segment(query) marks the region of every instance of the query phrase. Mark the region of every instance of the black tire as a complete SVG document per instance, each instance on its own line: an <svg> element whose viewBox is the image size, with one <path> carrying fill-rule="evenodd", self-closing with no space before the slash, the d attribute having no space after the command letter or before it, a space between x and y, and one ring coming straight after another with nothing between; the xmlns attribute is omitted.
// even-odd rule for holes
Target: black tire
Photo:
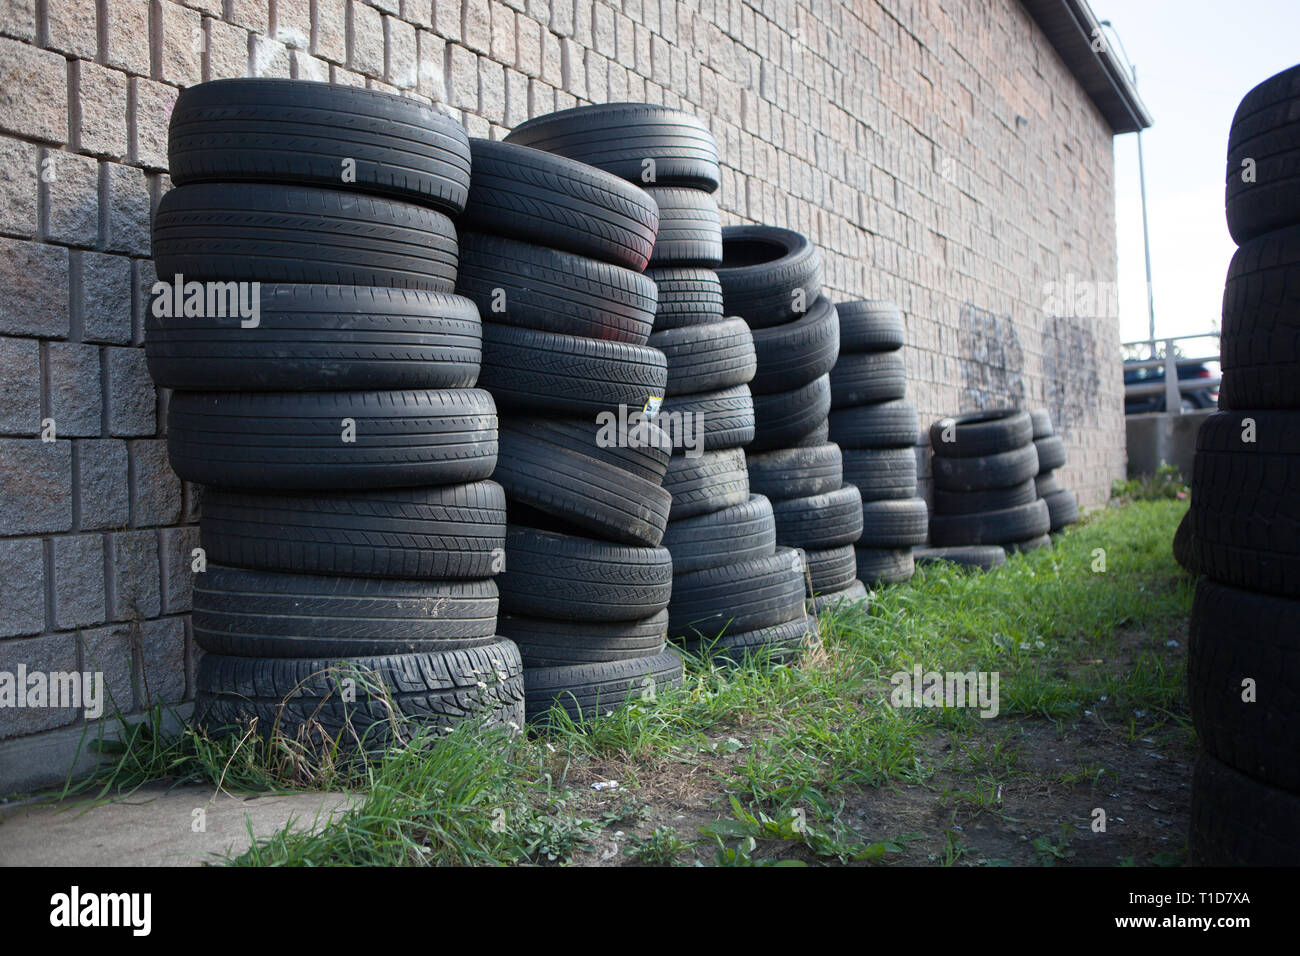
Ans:
<svg viewBox="0 0 1300 956"><path fill-rule="evenodd" d="M1300 740L1300 657L1295 653L1300 629L1300 602L1226 587L1204 577L1197 584L1189 632L1187 676L1192 719L1202 746L1217 759L1261 782L1300 794L1300 768L1295 759L1296 740ZM1253 686L1253 700L1245 700L1247 679Z"/></svg>
<svg viewBox="0 0 1300 956"><path fill-rule="evenodd" d="M750 445L754 452L790 447L792 443L816 430L829 414L831 401L829 375L824 375L808 384L791 391L754 396L755 432Z"/></svg>
<svg viewBox="0 0 1300 956"><path fill-rule="evenodd" d="M925 543L927 534L928 512L926 503L923 499L914 498L899 500L880 500L863 503L863 531L858 541L859 547L881 549L901 549Z"/></svg>
<svg viewBox="0 0 1300 956"><path fill-rule="evenodd" d="M936 455L930 460L935 488L949 491L981 491L1015 486L1035 478L1039 470L1037 451L1032 442L1010 451L974 457L953 458Z"/></svg>
<svg viewBox="0 0 1300 956"><path fill-rule="evenodd" d="M725 632L720 636L706 640L684 640L681 647L689 653L699 655L707 654L714 663L740 665L759 657L771 661L787 661L820 643L816 619L807 615L801 606L795 619L777 625L746 632Z"/></svg>
<svg viewBox="0 0 1300 956"><path fill-rule="evenodd" d="M1035 486L1038 497L1045 497L1048 495L1062 490L1059 478L1054 471L1050 471L1044 472L1040 470L1039 474L1034 478Z"/></svg>
<svg viewBox="0 0 1300 956"><path fill-rule="evenodd" d="M896 304L888 300L871 299L846 302L837 305L840 329L840 348L843 353L872 352L882 352L900 349L905 344L905 337L903 317Z"/></svg>
<svg viewBox="0 0 1300 956"><path fill-rule="evenodd" d="M929 531L931 543L939 547L970 545L1003 545L1025 541L1047 534L1050 530L1050 517L1047 502L1039 500L1015 508L965 515L931 515Z"/></svg>
<svg viewBox="0 0 1300 956"><path fill-rule="evenodd" d="M671 396L664 401L656 421L674 440L674 449L713 451L721 449L744 447L754 441L756 422L755 402L747 385L738 385L716 391L696 394ZM692 422L691 428L686 427L687 421Z"/></svg>
<svg viewBox="0 0 1300 956"><path fill-rule="evenodd" d="M649 261L661 220L654 201L643 190L612 174L555 154L510 143L471 138L472 175L468 202L460 221L465 230L488 232L593 258L642 272Z"/></svg>
<svg viewBox="0 0 1300 956"><path fill-rule="evenodd" d="M196 725L208 733L239 732L248 720L256 719L258 733L266 738L276 733L319 745L335 741L348 753L357 747L370 754L384 749L396 736L408 740L419 731L433 736L468 719L482 718L487 724L515 730L523 726L524 688L518 649L506 639L479 647L433 653L315 659L252 658L206 655L199 661L194 710ZM344 702L344 680L355 680L355 703Z"/></svg>
<svg viewBox="0 0 1300 956"><path fill-rule="evenodd" d="M1208 576L1220 582L1253 591L1300 598L1300 516L1296 504L1300 499L1300 412L1254 411L1250 412L1220 412L1206 418L1198 433L1189 513L1195 564ZM1243 442L1246 418L1254 421L1254 443Z"/></svg>
<svg viewBox="0 0 1300 956"><path fill-rule="evenodd" d="M859 547L855 549L856 577L870 589L883 585L906 582L913 577L915 568L912 550L907 548L893 549Z"/></svg>
<svg viewBox="0 0 1300 956"><path fill-rule="evenodd" d="M765 628L789 621L798 616L805 594L803 559L797 552L788 548L778 548L773 554L679 575L673 578L673 596L669 608L669 638L688 640L709 640L725 632L744 632Z"/></svg>
<svg viewBox="0 0 1300 956"><path fill-rule="evenodd" d="M661 544L671 552L674 575L696 571L774 554L777 542L777 532L771 503L764 496L754 494L745 503L669 522Z"/></svg>
<svg viewBox="0 0 1300 956"><path fill-rule="evenodd" d="M1003 510L1029 504L1040 497L1034 480L1030 479L1009 487L972 491L952 491L936 488L933 495L934 513L946 515L958 515Z"/></svg>
<svg viewBox="0 0 1300 956"><path fill-rule="evenodd" d="M742 504L750 498L750 491L745 452L740 449L725 449L713 452L705 452L697 456L676 455L670 460L663 482L663 488L672 495L670 518L674 521Z"/></svg>
<svg viewBox="0 0 1300 956"><path fill-rule="evenodd" d="M1225 197L1226 216L1231 237L1239 246L1263 234L1300 223L1300 65L1268 78L1249 92L1236 109L1229 136ZM1254 176L1247 180L1243 163L1249 159Z"/></svg>
<svg viewBox="0 0 1300 956"><path fill-rule="evenodd" d="M1186 571L1195 576L1201 573L1195 557L1196 551L1192 541L1192 534L1190 528L1190 517L1186 512L1178 525L1172 544L1172 553L1177 563Z"/></svg>
<svg viewBox="0 0 1300 956"><path fill-rule="evenodd" d="M472 579L491 577L499 568L504 551L506 516L504 491L493 481L406 489L348 491L334 494L257 494L210 487L203 496L200 541L209 561L243 568L385 578Z"/></svg>
<svg viewBox="0 0 1300 956"><path fill-rule="evenodd" d="M878 449L843 449L844 480L858 487L864 502L880 500L912 498L916 496L917 482L917 460L914 448L882 448Z"/></svg>
<svg viewBox="0 0 1300 956"><path fill-rule="evenodd" d="M1300 795L1267 785L1235 770L1206 753L1201 753L1193 773L1188 847L1190 864L1197 866L1294 867L1300 865Z"/></svg>
<svg viewBox="0 0 1300 956"><path fill-rule="evenodd" d="M496 322L554 333L645 345L654 323L657 295L653 281L638 272L590 258L504 238L468 232L462 236L460 265L456 280L457 292L474 300L486 322Z"/></svg>
<svg viewBox="0 0 1300 956"><path fill-rule="evenodd" d="M579 722L607 715L631 702L643 703L652 702L660 691L681 686L683 673L682 660L673 649L667 648L655 656L558 667L537 667L524 670L526 712L531 723L550 722L552 708L558 704L574 722Z"/></svg>
<svg viewBox="0 0 1300 956"><path fill-rule="evenodd" d="M1242 245L1233 257L1225 286L1222 315L1221 356L1223 373L1219 396L1220 409L1300 408L1300 376L1295 375L1300 363L1300 225L1261 236Z"/></svg>
<svg viewBox="0 0 1300 956"><path fill-rule="evenodd" d="M153 219L152 250L158 275L165 281L180 273L188 280L281 282L378 286L453 293L458 269L458 237L450 218L435 210L411 203L334 189L255 183L200 183L172 189L163 196Z"/></svg>
<svg viewBox="0 0 1300 956"><path fill-rule="evenodd" d="M591 456L552 439L545 432L507 422L500 429L498 461L494 475L511 499L561 519L575 529L624 544L657 547L663 538L672 496L655 482L631 473L614 463Z"/></svg>
<svg viewBox="0 0 1300 956"><path fill-rule="evenodd" d="M772 505L777 531L777 539L783 546L805 548L828 548L854 544L863 533L863 503L857 488L850 483L834 491L808 497L779 500Z"/></svg>
<svg viewBox="0 0 1300 956"><path fill-rule="evenodd" d="M860 580L854 580L849 586L838 591L821 594L811 599L807 603L809 614L816 616L825 612L834 610L843 606L859 603L867 599L868 593L866 585Z"/></svg>
<svg viewBox="0 0 1300 956"><path fill-rule="evenodd" d="M503 610L512 614L575 621L631 621L652 616L667 607L673 584L671 558L666 548L630 546L511 525L507 532L507 568L497 579Z"/></svg>
<svg viewBox="0 0 1300 956"><path fill-rule="evenodd" d="M735 317L707 324L686 326L652 333L648 341L649 346L662 351L667 363L667 383L664 395L686 395L717 391L749 383L757 368L753 335L742 319Z"/></svg>
<svg viewBox="0 0 1300 956"><path fill-rule="evenodd" d="M755 394L768 394L796 389L830 372L835 366L839 351L839 325L834 306L824 296L818 298L806 314L779 325L756 329L753 336L757 358L757 372L750 384Z"/></svg>
<svg viewBox="0 0 1300 956"><path fill-rule="evenodd" d="M789 449L810 447L829 443L829 421L824 418L811 430L791 440L788 445Z"/></svg>
<svg viewBox="0 0 1300 956"><path fill-rule="evenodd" d="M517 126L506 136L504 141L546 150L592 165L642 185L684 186L714 192L720 184L717 143L706 125L695 116L680 110L643 103L614 103L572 108L533 118Z"/></svg>
<svg viewBox="0 0 1300 956"><path fill-rule="evenodd" d="M1066 451L1063 439L1058 436L1050 436L1043 438L1034 439L1033 443L1038 452L1039 472L1050 471L1063 467L1066 462Z"/></svg>
<svg viewBox="0 0 1300 956"><path fill-rule="evenodd" d="M906 371L901 355L896 351L891 352L851 353L841 356L830 373L832 400L832 407L837 409L872 404L903 398L906 391Z"/></svg>
<svg viewBox="0 0 1300 956"><path fill-rule="evenodd" d="M710 193L693 188L648 185L643 188L658 206L659 226L650 262L657 267L674 266L689 266L712 268L722 263L722 229L717 201Z"/></svg>
<svg viewBox="0 0 1300 956"><path fill-rule="evenodd" d="M504 615L499 619L498 632L518 645L524 668L559 667L617 661L659 655L666 649L667 611L662 612L640 621L583 623Z"/></svg>
<svg viewBox="0 0 1300 956"><path fill-rule="evenodd" d="M181 90L171 114L168 135L169 174L176 185L204 182L248 182L311 185L387 195L434 206L454 216L464 209L470 181L470 149L465 130L458 121L416 100L380 91L291 79L239 78L210 81Z"/></svg>
<svg viewBox="0 0 1300 956"><path fill-rule="evenodd" d="M658 299L654 328L655 332L721 321L724 317L721 287L714 270L694 267L663 267L648 269L645 274L656 283Z"/></svg>
<svg viewBox="0 0 1300 956"><path fill-rule="evenodd" d="M876 404L843 409L832 412L829 417L829 439L845 449L912 447L916 445L919 435L917 408L906 400L893 400Z"/></svg>
<svg viewBox="0 0 1300 956"><path fill-rule="evenodd" d="M1019 449L1032 443L1032 421L1028 412L1009 409L990 409L940 419L930 426L930 442L936 456L947 458L983 457Z"/></svg>
<svg viewBox="0 0 1300 956"><path fill-rule="evenodd" d="M824 548L812 548L804 550L808 575L806 583L810 584L811 590L806 596L810 597L841 590L849 586L858 576L857 559L852 543L839 546Z"/></svg>
<svg viewBox="0 0 1300 956"><path fill-rule="evenodd" d="M242 569L211 563L195 580L192 621L195 643L211 654L251 657L310 658L419 653L475 647L496 642L498 590L491 580L459 581L387 580Z"/></svg>
<svg viewBox="0 0 1300 956"><path fill-rule="evenodd" d="M168 408L168 449L171 466L181 478L203 484L252 489L300 490L398 487L472 482L490 477L497 457L497 415L490 394L477 389L295 393L239 393L175 392ZM345 419L355 423L354 441L344 442Z"/></svg>
<svg viewBox="0 0 1300 956"><path fill-rule="evenodd" d="M1050 534L1043 534L1022 540L1010 542L1002 546L1008 553L1015 554L1026 553L1044 548L1050 548L1052 544Z"/></svg>
<svg viewBox="0 0 1300 956"><path fill-rule="evenodd" d="M822 266L819 250L804 236L791 230L765 226L730 226L722 229L723 245L722 266L716 271L723 290L725 312L744 317L754 330L781 324L810 309L821 294Z"/></svg>
<svg viewBox="0 0 1300 956"><path fill-rule="evenodd" d="M933 547L915 549L912 553L917 564L926 564L942 562L948 562L985 571L991 570L1006 563L1006 552L1004 548L995 545L983 546L967 546Z"/></svg>
<svg viewBox="0 0 1300 956"><path fill-rule="evenodd" d="M751 491L773 500L805 497L823 494L837 490L844 482L843 458L840 448L831 442L746 455Z"/></svg>
<svg viewBox="0 0 1300 956"><path fill-rule="evenodd" d="M156 316L153 308L145 309L146 349L150 374L157 386L183 390L224 391L271 391L473 387L479 375L482 331L475 303L459 296L410 290L354 286L270 283L261 286L256 327L245 328L237 311L226 317Z"/></svg>
<svg viewBox="0 0 1300 956"><path fill-rule="evenodd" d="M531 414L550 412L566 415L584 415L627 406L632 413L644 409L649 400L663 398L669 375L665 356L656 348L547 332L488 322L483 328L483 361L478 386L490 390L501 409L515 409Z"/></svg>
<svg viewBox="0 0 1300 956"><path fill-rule="evenodd" d="M1063 490L1042 497L1048 506L1050 518L1050 531L1055 532L1075 523L1079 520L1079 512L1077 500L1073 491Z"/></svg>
<svg viewBox="0 0 1300 956"><path fill-rule="evenodd" d="M1031 420L1032 436L1035 441L1055 435L1053 424L1048 410L1039 408L1029 410Z"/></svg>

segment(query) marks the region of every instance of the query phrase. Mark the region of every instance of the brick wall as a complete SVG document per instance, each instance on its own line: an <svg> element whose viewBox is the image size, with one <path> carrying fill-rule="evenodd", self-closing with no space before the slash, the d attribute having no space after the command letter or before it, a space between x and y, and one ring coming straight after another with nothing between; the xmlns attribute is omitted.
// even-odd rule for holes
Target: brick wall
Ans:
<svg viewBox="0 0 1300 956"><path fill-rule="evenodd" d="M196 542L197 489L182 485L165 464L165 395L154 394L144 363L141 316L154 275L149 257L149 213L167 187L164 133L178 89L201 80L242 75L293 76L405 92L459 111L472 135L497 135L530 116L590 101L645 100L690 109L712 124L724 166L720 199L727 221L781 224L805 232L822 248L832 298L891 297L908 318L910 393L927 420L1002 394L1049 406L1062 424L1071 458L1063 476L1085 505L1099 505L1125 463L1117 319L1043 313L1046 282L1114 282L1115 252L1111 138L1106 124L1016 0L549 0L0 0L0 670L103 670L118 706L136 712L147 699L181 702L192 684L188 557ZM0 791L37 785L62 772L83 728L75 711L0 709ZM46 419L54 420L54 441L40 439Z"/></svg>

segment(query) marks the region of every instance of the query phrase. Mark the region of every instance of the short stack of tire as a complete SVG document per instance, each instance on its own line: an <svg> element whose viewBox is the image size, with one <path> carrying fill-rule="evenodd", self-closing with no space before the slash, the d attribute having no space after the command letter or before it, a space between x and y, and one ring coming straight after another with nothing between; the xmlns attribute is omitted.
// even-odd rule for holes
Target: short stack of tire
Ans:
<svg viewBox="0 0 1300 956"><path fill-rule="evenodd" d="M778 545L803 552L805 595L813 615L844 600L862 599L866 592L857 575L853 546L862 531L862 503L856 487L844 484L840 450L827 440L829 405L829 374L839 354L839 323L834 305L822 293L822 263L816 247L804 236L792 230L763 226L733 226L723 230L724 266L719 271L725 310L739 315L753 332L758 367L750 387L755 394L755 437L749 448L748 468L750 487L772 501Z"/></svg>
<svg viewBox="0 0 1300 956"><path fill-rule="evenodd" d="M499 631L520 646L529 720L544 720L557 702L575 720L596 716L681 681L681 659L665 645L672 569L668 551L661 546L671 498L661 485L669 454L658 428L640 424L642 413L663 397L667 374L663 353L647 345L657 303L655 284L643 274L655 243L659 219L654 201L639 187L587 164L528 146L474 139L472 188L461 220L463 253L458 290L477 303L484 318L483 372L480 381L501 407L500 453L494 478L504 487L510 512Z"/></svg>
<svg viewBox="0 0 1300 956"><path fill-rule="evenodd" d="M669 634L691 651L736 660L759 648L783 650L800 646L808 632L802 605L802 570L796 552L777 548L771 504L760 495L750 495L744 447L754 436L754 408L748 383L755 373L754 344L744 321L724 315L722 294L714 268L722 261L722 234L715 194L720 182L716 142L706 126L688 113L651 104L623 103L574 108L528 121L511 132L506 141L545 149L591 164L644 187L659 207L659 232L647 274L657 285L658 309L650 342L667 356L668 378L660 419L675 442L663 484L672 498L671 515L663 540L673 559L672 599L668 608ZM688 423L699 432L685 433L681 426Z"/></svg>
<svg viewBox="0 0 1300 956"><path fill-rule="evenodd" d="M1208 417L1199 430L1181 560L1199 575L1191 617L1187 668L1191 715L1203 749L1193 776L1189 849L1191 863L1212 866L1300 866L1300 513L1300 65L1262 82L1243 99L1232 121L1227 164L1227 219L1238 248L1229 269L1223 300L1220 411Z"/></svg>
<svg viewBox="0 0 1300 956"><path fill-rule="evenodd" d="M182 478L205 485L200 528L201 553L172 557L194 564L193 632L204 653L197 673L196 722L214 733L256 720L258 732L369 750L418 729L443 730L476 713L517 729L523 722L523 689L516 645L496 635L498 594L492 577L504 543L504 495L489 478L497 458L497 419L492 397L475 386L480 364L480 319L473 303L454 294L458 243L450 218L465 202L471 156L461 125L418 102L378 92L287 80L248 79L210 82L182 91L170 121L169 154L173 182L154 219L153 252L162 281L259 283L257 322L201 304L203 285L192 307L166 318L167 288L156 289L145 331L149 367L157 384L169 389L168 446L172 467Z"/></svg>
<svg viewBox="0 0 1300 956"><path fill-rule="evenodd" d="M1038 452L1033 439L1033 425L1029 412L1022 410L992 409L941 419L930 427L934 497L929 529L930 544L939 547L998 545L1009 551L1024 551L1050 544L1051 519L1048 504L1038 496L1035 478L1039 471Z"/></svg>
<svg viewBox="0 0 1300 956"><path fill-rule="evenodd" d="M1053 534L1078 521L1079 515L1077 499L1073 491L1062 487L1054 471L1066 465L1066 453L1063 439L1055 434L1049 411L1045 409L1034 409L1030 411L1033 439L1038 459L1038 472L1035 478L1036 495L1047 503L1049 514L1049 531Z"/></svg>
<svg viewBox="0 0 1300 956"><path fill-rule="evenodd" d="M856 547L857 577L871 588L910 580L914 571L912 548L926 541L928 513L925 500L917 496L917 411L906 399L906 373L900 351L905 341L902 315L895 303L885 300L857 300L839 304L840 356L830 376L831 394L830 438L842 448L845 480L858 487L863 503L863 530Z"/></svg>

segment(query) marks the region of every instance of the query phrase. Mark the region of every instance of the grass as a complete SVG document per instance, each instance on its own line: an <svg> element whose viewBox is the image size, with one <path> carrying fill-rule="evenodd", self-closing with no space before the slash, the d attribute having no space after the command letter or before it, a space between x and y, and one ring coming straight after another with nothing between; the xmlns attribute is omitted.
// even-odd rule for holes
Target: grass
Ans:
<svg viewBox="0 0 1300 956"><path fill-rule="evenodd" d="M285 829L230 862L239 865L352 864L556 864L570 860L667 864L756 865L865 862L897 860L920 835L864 826L872 795L893 784L924 788L959 814L1005 814L1004 785L1109 786L1116 771L1083 761L1042 775L1027 769L1024 751L1028 722L1061 728L1092 713L1122 741L1189 738L1180 665L1165 649L1190 612L1191 584L1174 563L1168 546L1187 503L1162 494L1095 514L1047 548L1011 557L1004 567L984 575L947 564L920 568L911 583L882 590L872 601L822 615L823 646L794 665L758 658L736 668L688 657L684 685L605 717L577 724L556 711L547 730L520 739L465 724L430 747L419 738L368 767L349 767L258 739L210 740L192 732L159 734L156 720L134 724L112 762L76 790L101 797L156 779L207 781L234 790L347 788L361 795L352 807L318 833ZM950 709L894 709L888 675L920 664L925 671L996 671L1000 676L1001 714L991 721ZM944 825L929 859L944 864L985 863L955 829ZM1072 860L1069 823L1034 838L1030 851L1043 866ZM617 790L593 792L592 782L618 780ZM685 825L676 820L687 803L696 807Z"/></svg>

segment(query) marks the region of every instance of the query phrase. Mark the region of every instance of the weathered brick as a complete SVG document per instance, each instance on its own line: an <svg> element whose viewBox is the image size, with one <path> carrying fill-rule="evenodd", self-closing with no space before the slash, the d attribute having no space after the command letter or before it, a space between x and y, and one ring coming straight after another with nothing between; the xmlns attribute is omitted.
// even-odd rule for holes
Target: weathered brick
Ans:
<svg viewBox="0 0 1300 956"><path fill-rule="evenodd" d="M186 693L186 671L185 667L186 635L184 619L180 617L167 617L143 622L141 626L141 655L142 677L140 684L141 704L174 704L182 701Z"/></svg>
<svg viewBox="0 0 1300 956"><path fill-rule="evenodd" d="M0 132L8 132L61 146L68 141L68 69L65 59L56 53L37 49L17 40L0 37Z"/></svg>
<svg viewBox="0 0 1300 956"><path fill-rule="evenodd" d="M29 238L35 235L38 221L38 170L39 150L38 146L5 136L0 136L0 231Z"/></svg>
<svg viewBox="0 0 1300 956"><path fill-rule="evenodd" d="M542 53L541 76L545 81L553 86L562 87L564 83L563 56L560 40L551 33L543 31L542 36Z"/></svg>
<svg viewBox="0 0 1300 956"><path fill-rule="evenodd" d="M253 34L252 39L250 62L250 76L262 77L289 78L291 71L291 63L288 49L284 44L259 34Z"/></svg>
<svg viewBox="0 0 1300 956"><path fill-rule="evenodd" d="M149 76L151 71L150 56L150 0L103 0L103 9L106 19L102 25L107 42L106 49L100 51L106 65L140 76Z"/></svg>
<svg viewBox="0 0 1300 956"><path fill-rule="evenodd" d="M128 479L128 458L125 441L101 439L77 443L79 474L78 500L81 526L82 530L107 530L124 528L129 516Z"/></svg>
<svg viewBox="0 0 1300 956"><path fill-rule="evenodd" d="M132 307L132 262L127 257L91 252L75 253L80 262L80 283L78 307L83 329L82 338L87 341L126 345L131 343L133 338Z"/></svg>
<svg viewBox="0 0 1300 956"><path fill-rule="evenodd" d="M106 248L111 251L148 256L150 249L151 199L145 172L137 168L109 162L103 199L107 213Z"/></svg>
<svg viewBox="0 0 1300 956"><path fill-rule="evenodd" d="M38 439L0 439L0 535L34 534L67 531L72 527L71 446L69 441L44 442Z"/></svg>
<svg viewBox="0 0 1300 956"><path fill-rule="evenodd" d="M463 0L460 41L463 45L476 53L488 54L491 43L491 17L487 3L482 0Z"/></svg>
<svg viewBox="0 0 1300 956"><path fill-rule="evenodd" d="M172 470L168 461L166 440L158 439L129 442L128 448L133 464L135 495L133 506L134 523L138 526L151 526L172 524L180 519L182 503L181 481Z"/></svg>
<svg viewBox="0 0 1300 956"><path fill-rule="evenodd" d="M347 0L316 0L315 32L311 49L313 54L332 63L343 63L346 59L348 4Z"/></svg>
<svg viewBox="0 0 1300 956"><path fill-rule="evenodd" d="M447 98L445 66L446 60L446 43L441 37L427 30L421 30L418 34L419 77L417 89L420 94L429 97L436 103L445 103Z"/></svg>
<svg viewBox="0 0 1300 956"><path fill-rule="evenodd" d="M97 13L95 0L46 0L48 45L51 49L85 60L93 60L97 54Z"/></svg>
<svg viewBox="0 0 1300 956"><path fill-rule="evenodd" d="M36 39L36 0L0 0L0 35L30 42Z"/></svg>
<svg viewBox="0 0 1300 956"><path fill-rule="evenodd" d="M157 13L156 20L161 41L159 48L159 79L180 86L189 86L201 81L202 75L201 45L198 41L202 32L201 14L169 0L155 0Z"/></svg>
<svg viewBox="0 0 1300 956"><path fill-rule="evenodd" d="M391 16L384 16L385 49L385 78L400 90L414 90L417 85L417 64L418 54L415 28L401 20Z"/></svg>
<svg viewBox="0 0 1300 956"><path fill-rule="evenodd" d="M15 675L21 665L29 676L33 674L68 673L78 670L77 643L71 635L52 635L20 640L0 641L0 671ZM0 707L0 739L32 734L69 725L80 718L82 711L71 708L45 706L29 707Z"/></svg>
<svg viewBox="0 0 1300 956"><path fill-rule="evenodd" d="M110 611L110 620L117 621L138 619L158 616L161 606L161 582L158 552L158 536L155 530L116 532L109 536L109 547L112 558L110 574L113 584L113 605Z"/></svg>
<svg viewBox="0 0 1300 956"><path fill-rule="evenodd" d="M435 0L433 5L434 31L445 40L460 42L462 36L461 19L461 6L457 0Z"/></svg>
<svg viewBox="0 0 1300 956"><path fill-rule="evenodd" d="M274 38L291 49L305 51L310 50L311 30L311 0L275 0L275 31Z"/></svg>
<svg viewBox="0 0 1300 956"><path fill-rule="evenodd" d="M104 706L105 716L114 712L128 712L135 709L134 675L135 643L132 626L125 624L115 624L79 632L76 637L81 653L84 669L103 677L106 699Z"/></svg>
<svg viewBox="0 0 1300 956"><path fill-rule="evenodd" d="M431 28L434 22L433 13L433 3L429 0L401 0L401 18L421 28Z"/></svg>
<svg viewBox="0 0 1300 956"><path fill-rule="evenodd" d="M542 69L542 28L536 21L526 17L518 17L517 22L517 68L529 77L540 77Z"/></svg>
<svg viewBox="0 0 1300 956"><path fill-rule="evenodd" d="M53 539L53 583L55 627L63 630L95 626L106 622L104 539L98 533L57 537Z"/></svg>
<svg viewBox="0 0 1300 956"><path fill-rule="evenodd" d="M108 389L107 393L109 433L115 437L153 436L156 431L156 393L147 368L144 349L108 347L107 354Z"/></svg>
<svg viewBox="0 0 1300 956"><path fill-rule="evenodd" d="M498 64L485 60L481 64L479 73L480 83L480 95L479 116L493 122L500 123L504 121L506 108L505 103L506 98L504 68Z"/></svg>
<svg viewBox="0 0 1300 956"><path fill-rule="evenodd" d="M226 0L227 20L232 23L245 28L252 32L265 35L269 28L269 0Z"/></svg>
<svg viewBox="0 0 1300 956"><path fill-rule="evenodd" d="M324 60L303 53L299 51L293 51L291 59L292 74L295 79L307 80L317 82L329 82L330 65Z"/></svg>
<svg viewBox="0 0 1300 956"><path fill-rule="evenodd" d="M67 282L68 266L68 250L59 247L22 240L0 239L0 332L11 334L60 337L68 335L69 325Z"/></svg>
<svg viewBox="0 0 1300 956"><path fill-rule="evenodd" d="M217 19L204 18L206 37L204 60L204 76L207 80L248 76L249 58L249 34L247 30Z"/></svg>
<svg viewBox="0 0 1300 956"><path fill-rule="evenodd" d="M384 76L384 35L382 15L375 9L357 0L351 0L348 10L351 53L348 63L350 69L369 77L378 78Z"/></svg>
<svg viewBox="0 0 1300 956"><path fill-rule="evenodd" d="M455 45L449 47L450 62L448 100L451 106L472 111L478 110L478 82L477 67L478 59L473 52L461 46Z"/></svg>
<svg viewBox="0 0 1300 956"><path fill-rule="evenodd" d="M34 339L0 338L0 435L13 436L34 436L39 434L41 417L41 372L39 343Z"/></svg>
<svg viewBox="0 0 1300 956"><path fill-rule="evenodd" d="M574 30L574 0L553 0L550 5L550 20L549 24L550 30L558 36L564 38L572 37Z"/></svg>
<svg viewBox="0 0 1300 956"><path fill-rule="evenodd" d="M516 13L506 6L497 4L491 8L491 32L490 51L492 59L507 66L513 66L516 59Z"/></svg>
<svg viewBox="0 0 1300 956"><path fill-rule="evenodd" d="M57 437L63 438L97 437L101 434L102 396L100 382L100 349L97 345L66 342L52 342L47 345L49 372L49 417L54 418Z"/></svg>
<svg viewBox="0 0 1300 956"><path fill-rule="evenodd" d="M5 582L0 589L0 638L39 633L44 629L45 598L44 593L44 563L42 541L34 538L0 540L0 581ZM0 649L9 643L0 641Z"/></svg>
<svg viewBox="0 0 1300 956"><path fill-rule="evenodd" d="M128 102L130 79L126 73L89 62L79 62L77 66L78 84L77 110L78 148L85 152L118 160L125 159L129 150L128 131Z"/></svg>
<svg viewBox="0 0 1300 956"><path fill-rule="evenodd" d="M53 241L80 246L93 246L98 242L99 220L99 163L95 158L54 150L47 150L41 164L42 174L42 187L46 205L46 236Z"/></svg>
<svg viewBox="0 0 1300 956"><path fill-rule="evenodd" d="M167 528L161 530L161 546L160 553L163 581L163 594L164 612L170 614L185 613L191 610L196 573L193 569L193 551L200 547L199 528L193 525Z"/></svg>

